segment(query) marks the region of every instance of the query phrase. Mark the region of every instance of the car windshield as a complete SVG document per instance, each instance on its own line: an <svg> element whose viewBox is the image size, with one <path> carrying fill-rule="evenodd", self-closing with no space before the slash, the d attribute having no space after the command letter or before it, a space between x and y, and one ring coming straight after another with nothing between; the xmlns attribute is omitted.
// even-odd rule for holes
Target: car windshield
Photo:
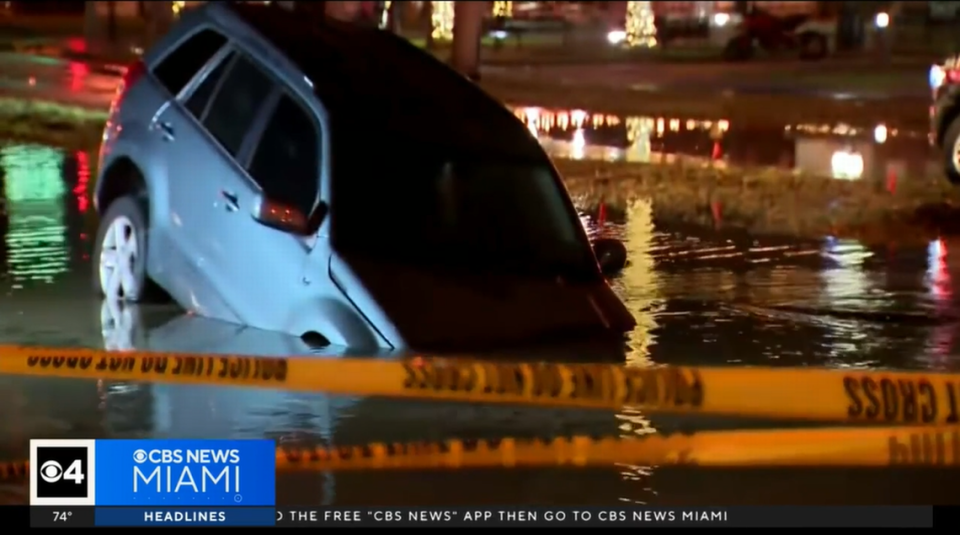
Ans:
<svg viewBox="0 0 960 535"><path fill-rule="evenodd" d="M341 251L379 260L422 267L527 276L589 280L596 277L595 260L549 162L458 153L408 142L358 158L335 157L331 221L334 245Z"/></svg>

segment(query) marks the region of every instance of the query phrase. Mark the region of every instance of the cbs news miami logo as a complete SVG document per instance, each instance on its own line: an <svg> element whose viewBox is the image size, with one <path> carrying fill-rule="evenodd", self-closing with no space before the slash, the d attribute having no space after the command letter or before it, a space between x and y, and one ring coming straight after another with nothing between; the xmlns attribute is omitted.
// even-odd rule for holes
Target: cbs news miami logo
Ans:
<svg viewBox="0 0 960 535"><path fill-rule="evenodd" d="M30 440L30 504L42 506L92 506L141 507L175 503L179 505L272 507L275 503L276 446L274 441L266 439L79 439L75 440Z"/></svg>
<svg viewBox="0 0 960 535"><path fill-rule="evenodd" d="M95 506L95 440L89 439L54 440L50 439L30 440L30 505L47 506Z"/></svg>

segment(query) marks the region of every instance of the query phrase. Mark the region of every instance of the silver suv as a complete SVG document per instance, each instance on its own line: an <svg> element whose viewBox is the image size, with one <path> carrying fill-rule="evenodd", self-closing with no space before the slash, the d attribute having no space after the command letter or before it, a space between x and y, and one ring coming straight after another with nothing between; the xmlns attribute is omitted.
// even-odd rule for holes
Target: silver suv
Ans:
<svg viewBox="0 0 960 535"><path fill-rule="evenodd" d="M185 15L172 32L125 73L104 131L95 201L101 220L95 248L95 288L109 299L140 301L165 294L196 314L258 328L310 337L318 344L363 348L437 350L513 343L558 334L623 336L635 323L602 276L624 266L623 244L607 239L591 245L551 161L519 121L477 87L413 45L389 33L325 21L310 21L279 8L212 2Z"/></svg>

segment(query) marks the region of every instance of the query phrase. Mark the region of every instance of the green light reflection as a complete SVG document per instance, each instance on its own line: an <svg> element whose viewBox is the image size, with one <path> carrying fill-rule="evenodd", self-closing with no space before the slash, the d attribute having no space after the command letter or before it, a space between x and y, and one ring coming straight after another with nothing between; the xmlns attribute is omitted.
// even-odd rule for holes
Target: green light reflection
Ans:
<svg viewBox="0 0 960 535"><path fill-rule="evenodd" d="M0 149L0 166L3 172L4 195L9 226L6 238L8 275L14 288L21 288L23 283L34 281L48 283L53 282L57 276L68 271L69 254L67 242L63 197L66 191L62 176L64 154L58 149L37 145L9 145Z"/></svg>

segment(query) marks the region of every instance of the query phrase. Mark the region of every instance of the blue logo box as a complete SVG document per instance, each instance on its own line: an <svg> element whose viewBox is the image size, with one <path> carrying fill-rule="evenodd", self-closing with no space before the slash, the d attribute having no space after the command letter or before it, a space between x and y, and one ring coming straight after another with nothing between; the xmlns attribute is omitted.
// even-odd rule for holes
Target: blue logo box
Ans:
<svg viewBox="0 0 960 535"><path fill-rule="evenodd" d="M96 506L165 506L262 507L275 505L275 470L276 464L275 443L269 440L97 440L95 448L96 460Z"/></svg>

